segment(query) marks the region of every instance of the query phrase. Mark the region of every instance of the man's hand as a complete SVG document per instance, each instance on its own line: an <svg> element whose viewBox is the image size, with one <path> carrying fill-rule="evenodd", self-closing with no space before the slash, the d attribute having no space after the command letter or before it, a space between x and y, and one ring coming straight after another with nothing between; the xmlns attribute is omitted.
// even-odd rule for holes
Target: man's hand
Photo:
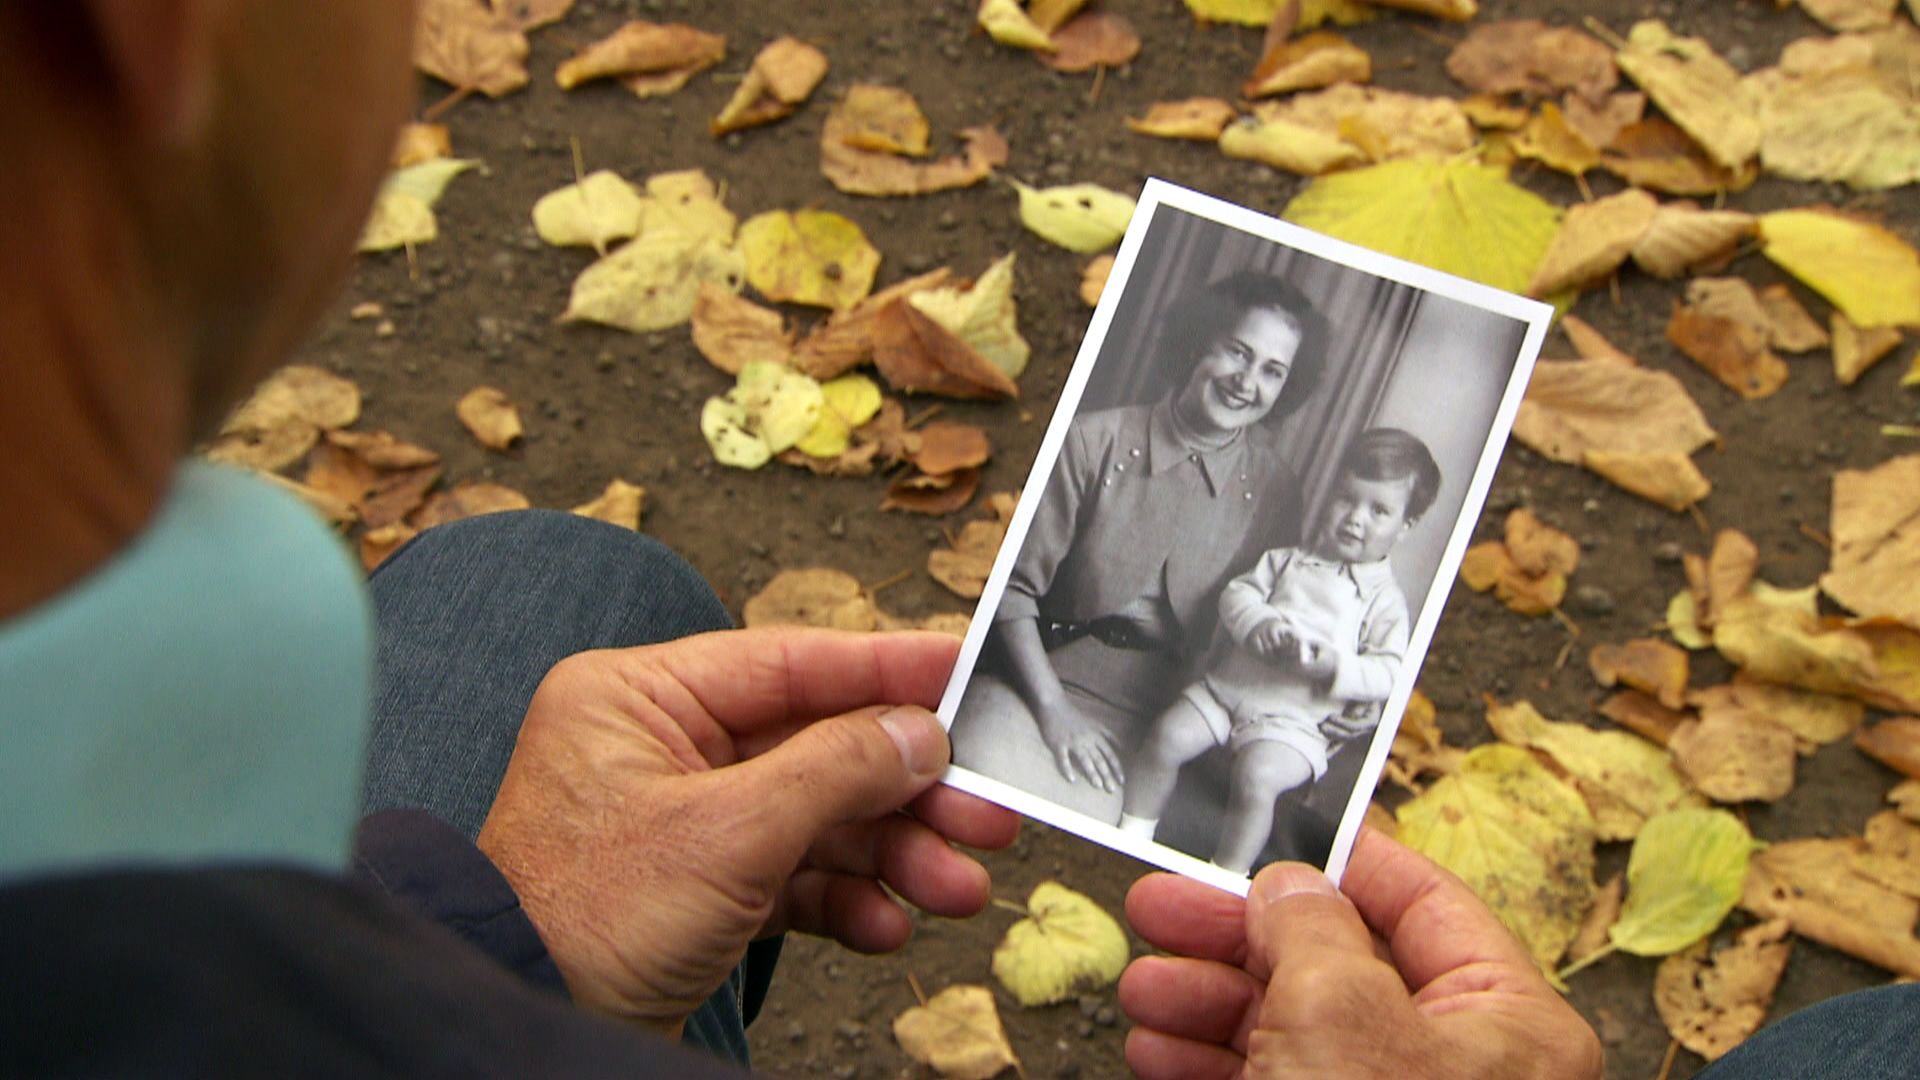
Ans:
<svg viewBox="0 0 1920 1080"><path fill-rule="evenodd" d="M1276 864L1261 871L1247 902L1197 882L1162 874L1141 879L1128 894L1127 915L1138 933L1176 957L1146 957L1132 962L1119 983L1120 1003L1136 1024L1127 1041L1127 1062L1145 1080L1307 1076L1341 1078L1446 1078L1592 1080L1602 1075L1601 1049L1593 1032L1544 980L1525 951L1455 876L1371 829L1363 829L1339 893L1318 870L1299 864Z"/></svg>
<svg viewBox="0 0 1920 1080"><path fill-rule="evenodd" d="M579 1005L675 1035L689 1013L719 986L753 939L790 929L830 936L859 951L891 951L910 937L909 917L882 887L935 914L964 917L982 909L990 896L987 872L948 841L991 849L1012 842L1016 815L936 783L950 755L940 723L924 707L938 702L959 642L939 634L857 634L785 629L713 633L658 646L580 654L556 665L536 692L479 843L515 888Z"/></svg>

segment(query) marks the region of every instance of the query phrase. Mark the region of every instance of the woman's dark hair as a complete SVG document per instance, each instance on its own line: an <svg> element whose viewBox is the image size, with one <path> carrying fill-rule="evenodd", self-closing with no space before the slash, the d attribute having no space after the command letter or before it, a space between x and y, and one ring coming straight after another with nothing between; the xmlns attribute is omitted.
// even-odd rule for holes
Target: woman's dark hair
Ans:
<svg viewBox="0 0 1920 1080"><path fill-rule="evenodd" d="M1284 279L1255 271L1242 270L1194 290L1173 304L1159 337L1159 349L1175 387L1183 383L1192 367L1252 310L1278 311L1292 321L1300 333L1300 342L1287 380L1267 419L1276 419L1289 414L1310 398L1325 370L1326 320L1299 289Z"/></svg>
<svg viewBox="0 0 1920 1080"><path fill-rule="evenodd" d="M1407 522L1417 521L1432 507L1442 481L1441 471L1424 442L1410 433L1396 428L1374 428L1361 433L1343 454L1341 470L1370 481L1393 481L1411 478L1412 483L1405 514Z"/></svg>

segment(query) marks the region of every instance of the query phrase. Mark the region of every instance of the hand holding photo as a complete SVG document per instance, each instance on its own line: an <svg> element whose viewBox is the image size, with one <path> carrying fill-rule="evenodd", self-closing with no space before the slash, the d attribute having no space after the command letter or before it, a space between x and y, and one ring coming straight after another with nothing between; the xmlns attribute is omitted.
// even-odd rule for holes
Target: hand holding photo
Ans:
<svg viewBox="0 0 1920 1080"><path fill-rule="evenodd" d="M1546 306L1342 243L1155 179L1147 184L1043 443L940 708L955 747L950 783L1110 847L1244 894L1250 871L1277 858L1308 861L1340 875L1552 315Z"/></svg>

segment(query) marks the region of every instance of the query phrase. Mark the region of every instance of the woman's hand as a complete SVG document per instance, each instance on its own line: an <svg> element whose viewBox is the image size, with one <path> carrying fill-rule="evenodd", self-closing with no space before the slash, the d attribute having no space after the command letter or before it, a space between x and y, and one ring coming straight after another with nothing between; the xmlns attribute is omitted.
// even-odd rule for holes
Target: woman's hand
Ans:
<svg viewBox="0 0 1920 1080"><path fill-rule="evenodd" d="M1042 740L1053 753L1057 768L1070 783L1078 783L1083 779L1103 792L1117 792L1125 782L1119 751L1110 733L1084 716L1063 695L1057 702L1036 709L1035 714Z"/></svg>
<svg viewBox="0 0 1920 1080"><path fill-rule="evenodd" d="M942 725L922 707L938 701L959 644L940 634L850 634L805 630L750 630L703 635L660 646L579 654L555 666L535 694L479 843L513 885L579 1005L675 1035L689 1013L721 985L752 939L790 929L823 934L861 951L889 951L907 941L911 922L885 889L937 915L962 916L980 911L990 895L987 872L948 841L993 849L1012 842L1016 815L936 783L950 754Z"/></svg>
<svg viewBox="0 0 1920 1080"><path fill-rule="evenodd" d="M1127 914L1137 932L1175 957L1145 957L1131 963L1118 986L1121 1005L1136 1024L1127 1041L1128 1064L1144 1080L1311 1076L1395 1080L1407 1077L1592 1080L1601 1076L1602 1058L1597 1037L1536 970L1528 954L1458 878L1380 834L1363 828L1339 892L1315 868L1277 863L1259 874L1246 901L1199 883L1163 874L1142 878L1127 897Z"/></svg>

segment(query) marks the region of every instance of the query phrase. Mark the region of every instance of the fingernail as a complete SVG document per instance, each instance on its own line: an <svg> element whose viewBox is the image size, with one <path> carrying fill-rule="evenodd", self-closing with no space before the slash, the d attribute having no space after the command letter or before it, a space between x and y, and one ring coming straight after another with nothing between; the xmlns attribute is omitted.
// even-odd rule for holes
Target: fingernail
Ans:
<svg viewBox="0 0 1920 1080"><path fill-rule="evenodd" d="M912 774L918 775L940 771L947 765L948 750L944 730L936 716L923 708L904 706L889 710L879 717L879 723L895 743L903 762Z"/></svg>
<svg viewBox="0 0 1920 1080"><path fill-rule="evenodd" d="M1339 895L1338 890L1325 875L1313 867L1298 863L1277 863L1263 870L1255 879L1249 893L1249 903L1263 910L1290 896L1302 894L1333 896Z"/></svg>

